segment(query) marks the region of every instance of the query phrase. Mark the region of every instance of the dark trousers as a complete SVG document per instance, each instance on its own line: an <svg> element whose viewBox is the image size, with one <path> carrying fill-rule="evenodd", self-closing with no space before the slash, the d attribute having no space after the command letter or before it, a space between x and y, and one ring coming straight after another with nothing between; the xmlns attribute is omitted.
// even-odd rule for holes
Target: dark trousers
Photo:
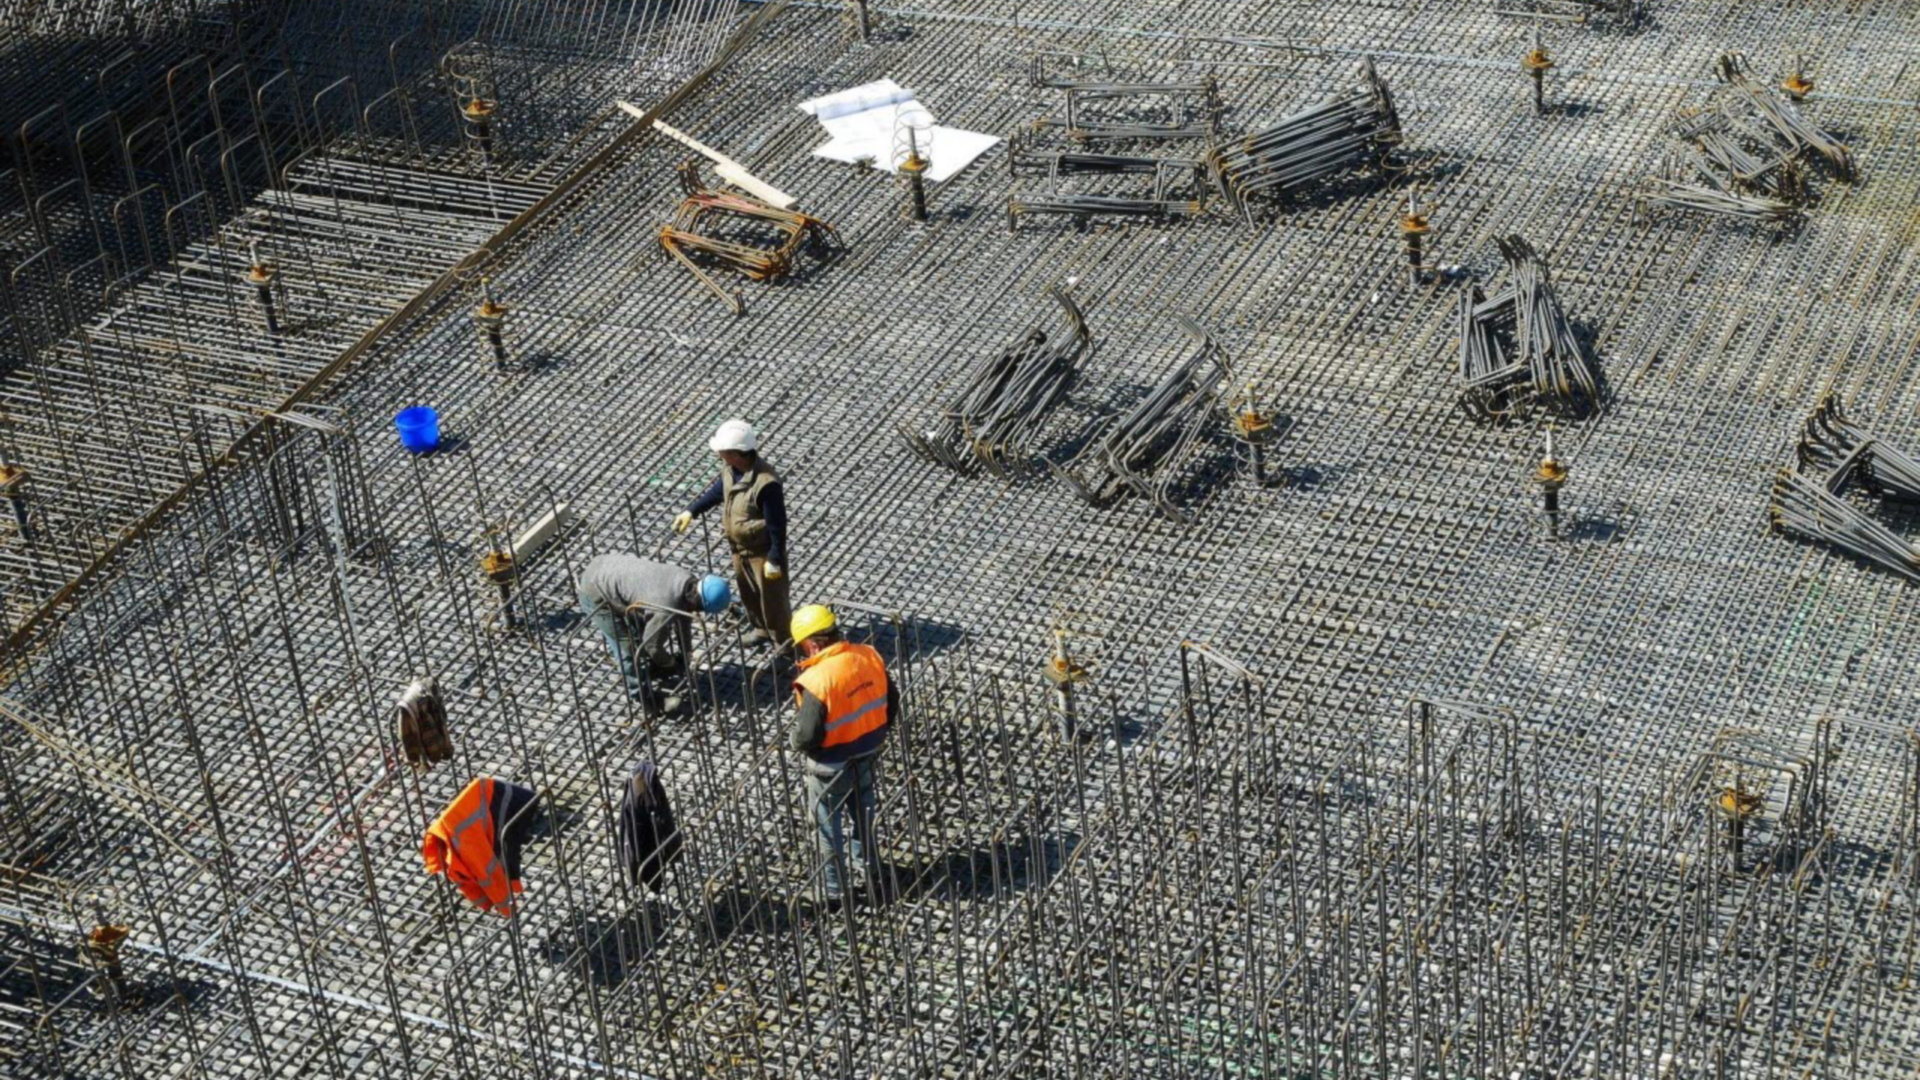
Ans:
<svg viewBox="0 0 1920 1080"><path fill-rule="evenodd" d="M683 670L684 658L690 654L689 628L685 619L656 611L639 618L621 612L595 597L581 591L578 595L580 607L593 626L601 632L616 660L629 695L637 700L643 697L645 688L637 666L637 654L647 655L649 676L656 681L674 677ZM679 656L675 656L668 648L669 636L679 645Z"/></svg>
<svg viewBox="0 0 1920 1080"><path fill-rule="evenodd" d="M764 576L767 563L765 556L735 552L732 558L741 602L751 623L768 634L777 645L785 646L789 644L791 617L788 583L786 576L770 581Z"/></svg>

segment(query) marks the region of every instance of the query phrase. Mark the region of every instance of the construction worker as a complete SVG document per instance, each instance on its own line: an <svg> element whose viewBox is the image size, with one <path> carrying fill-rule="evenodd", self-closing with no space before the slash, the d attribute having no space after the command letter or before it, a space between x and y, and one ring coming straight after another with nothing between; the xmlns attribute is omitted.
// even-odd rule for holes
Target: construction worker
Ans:
<svg viewBox="0 0 1920 1080"><path fill-rule="evenodd" d="M818 847L826 862L822 876L828 903L838 905L846 894L842 879L845 820L851 807L853 820L852 860L864 869L870 892L880 887L879 853L873 830L876 807L877 759L892 719L899 714L899 698L878 652L870 646L843 641L834 612L822 605L807 605L795 613L790 632L801 653L795 685L796 710L789 745L807 759L806 791L818 829Z"/></svg>
<svg viewBox="0 0 1920 1080"><path fill-rule="evenodd" d="M785 649L791 616L787 578L787 518L780 476L757 454L758 434L745 420L731 419L720 425L708 444L723 462L720 474L702 494L673 520L675 532L686 533L695 517L715 507L722 506L722 529L729 545L742 604L754 629L747 637L753 643L771 642Z"/></svg>
<svg viewBox="0 0 1920 1080"><path fill-rule="evenodd" d="M636 651L646 656L651 681L671 680L683 673L684 660L691 652L690 627L693 610L712 616L724 611L732 596L726 580L714 574L700 576L682 568L623 553L610 553L592 559L577 579L580 610L604 636L617 661L630 697L672 713L683 704L677 695L666 695L648 703L646 687L637 669Z"/></svg>

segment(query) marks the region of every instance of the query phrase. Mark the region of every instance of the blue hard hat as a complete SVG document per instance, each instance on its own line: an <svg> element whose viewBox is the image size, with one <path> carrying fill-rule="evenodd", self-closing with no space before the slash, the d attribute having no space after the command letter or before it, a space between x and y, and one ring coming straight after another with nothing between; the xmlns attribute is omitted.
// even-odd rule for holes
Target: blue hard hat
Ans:
<svg viewBox="0 0 1920 1080"><path fill-rule="evenodd" d="M718 575L708 574L701 579L700 586L701 607L706 614L715 615L725 610L731 598L731 590L726 580Z"/></svg>

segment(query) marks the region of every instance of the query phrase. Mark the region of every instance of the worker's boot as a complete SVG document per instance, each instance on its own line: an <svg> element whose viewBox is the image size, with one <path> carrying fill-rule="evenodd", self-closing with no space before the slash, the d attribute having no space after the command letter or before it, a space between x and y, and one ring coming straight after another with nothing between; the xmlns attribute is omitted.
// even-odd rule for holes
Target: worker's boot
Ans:
<svg viewBox="0 0 1920 1080"><path fill-rule="evenodd" d="M681 712L685 704L683 697L677 694L666 694L659 699L659 708L662 714L673 715Z"/></svg>
<svg viewBox="0 0 1920 1080"><path fill-rule="evenodd" d="M760 646L772 642L772 636L764 629L757 627L751 627L743 636L745 643L751 646Z"/></svg>

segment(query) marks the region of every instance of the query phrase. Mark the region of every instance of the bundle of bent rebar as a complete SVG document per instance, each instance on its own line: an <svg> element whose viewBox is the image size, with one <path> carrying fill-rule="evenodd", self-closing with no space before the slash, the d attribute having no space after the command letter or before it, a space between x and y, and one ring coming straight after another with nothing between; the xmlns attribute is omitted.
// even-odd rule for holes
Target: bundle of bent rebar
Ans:
<svg viewBox="0 0 1920 1080"><path fill-rule="evenodd" d="M1789 222L1799 215L1794 204L1809 202L1807 161L1823 160L1835 176L1850 181L1856 174L1849 148L1804 118L1790 100L1753 80L1746 56L1730 52L1717 59L1716 74L1725 86L1705 108L1689 108L1677 116L1669 131L1673 142L1657 174L1645 182L1648 205L1772 223Z"/></svg>
<svg viewBox="0 0 1920 1080"><path fill-rule="evenodd" d="M1858 478L1866 490L1878 496L1920 502L1920 462L1856 425L1847 418L1837 397L1829 393L1805 422L1798 452L1803 467L1816 467L1830 474L1845 466L1849 457L1859 456Z"/></svg>
<svg viewBox="0 0 1920 1080"><path fill-rule="evenodd" d="M1210 419L1222 419L1222 390L1230 375L1226 354L1206 331L1190 318L1179 316L1176 324L1198 345L1194 352L1174 368L1148 396L1115 420L1080 454L1067 463L1045 462L1049 470L1072 487L1089 504L1101 507L1127 489L1152 502L1167 517L1188 524L1192 518L1171 499L1171 488L1202 442ZM1083 479L1082 467L1093 474Z"/></svg>
<svg viewBox="0 0 1920 1080"><path fill-rule="evenodd" d="M1399 118L1390 91L1369 60L1363 60L1358 71L1362 84L1358 89L1282 120L1278 125L1217 145L1207 157L1221 194L1251 220L1251 197L1294 192L1333 175L1372 166L1402 138Z"/></svg>
<svg viewBox="0 0 1920 1080"><path fill-rule="evenodd" d="M942 411L924 433L903 423L897 428L910 448L927 460L964 473L976 462L997 476L1017 474L1029 462L1028 446L1040 433L1053 409L1064 400L1076 377L1078 364L1090 351L1091 337L1081 312L1064 290L1055 285L1047 293L1059 304L1068 323L1070 334L1050 343L1046 334L1036 327L976 369L954 405Z"/></svg>
<svg viewBox="0 0 1920 1080"><path fill-rule="evenodd" d="M1664 158L1660 172L1646 181L1646 201L1650 205L1716 215L1749 221L1776 224L1790 223L1800 217L1800 211L1787 201L1765 195L1743 193L1732 189L1717 171L1711 167L1698 148L1674 147Z"/></svg>
<svg viewBox="0 0 1920 1080"><path fill-rule="evenodd" d="M1741 52L1721 55L1716 64L1716 73L1772 132L1773 136L1786 151L1796 155L1810 151L1826 161L1842 179L1854 178L1854 163L1846 146L1805 119L1790 101L1751 80L1751 64ZM1731 116L1735 113L1732 104L1724 104L1721 110Z"/></svg>
<svg viewBox="0 0 1920 1080"><path fill-rule="evenodd" d="M1806 420L1796 454L1798 469L1782 468L1772 486L1769 514L1772 527L1829 545L1915 581L1920 581L1920 549L1843 497L1850 484L1881 498L1920 502L1920 462L1849 422L1836 398L1829 394Z"/></svg>
<svg viewBox="0 0 1920 1080"><path fill-rule="evenodd" d="M1769 514L1773 528L1819 541L1920 582L1920 549L1842 497L1852 483L1871 494L1898 500L1920 500L1920 463L1849 422L1836 398L1829 394L1806 420L1797 452L1798 469L1781 468L1772 487Z"/></svg>
<svg viewBox="0 0 1920 1080"><path fill-rule="evenodd" d="M1505 419L1517 406L1536 401L1577 413L1596 401L1599 393L1596 372L1567 320L1551 284L1544 261L1521 236L1512 236L1495 241L1509 266L1510 283L1489 298L1476 286L1463 293L1458 311L1460 335L1458 363L1463 409L1476 420Z"/></svg>
<svg viewBox="0 0 1920 1080"><path fill-rule="evenodd" d="M694 259L695 254L755 281L776 280L790 275L794 257L805 245L824 256L838 235L826 221L802 213L777 208L750 196L701 188L692 166L682 166L681 177L687 193L670 222L659 230L660 246L690 270L701 283L730 305L736 315L744 313L744 302L726 290ZM764 225L770 230L771 243L754 244L728 238L707 225L717 219Z"/></svg>

